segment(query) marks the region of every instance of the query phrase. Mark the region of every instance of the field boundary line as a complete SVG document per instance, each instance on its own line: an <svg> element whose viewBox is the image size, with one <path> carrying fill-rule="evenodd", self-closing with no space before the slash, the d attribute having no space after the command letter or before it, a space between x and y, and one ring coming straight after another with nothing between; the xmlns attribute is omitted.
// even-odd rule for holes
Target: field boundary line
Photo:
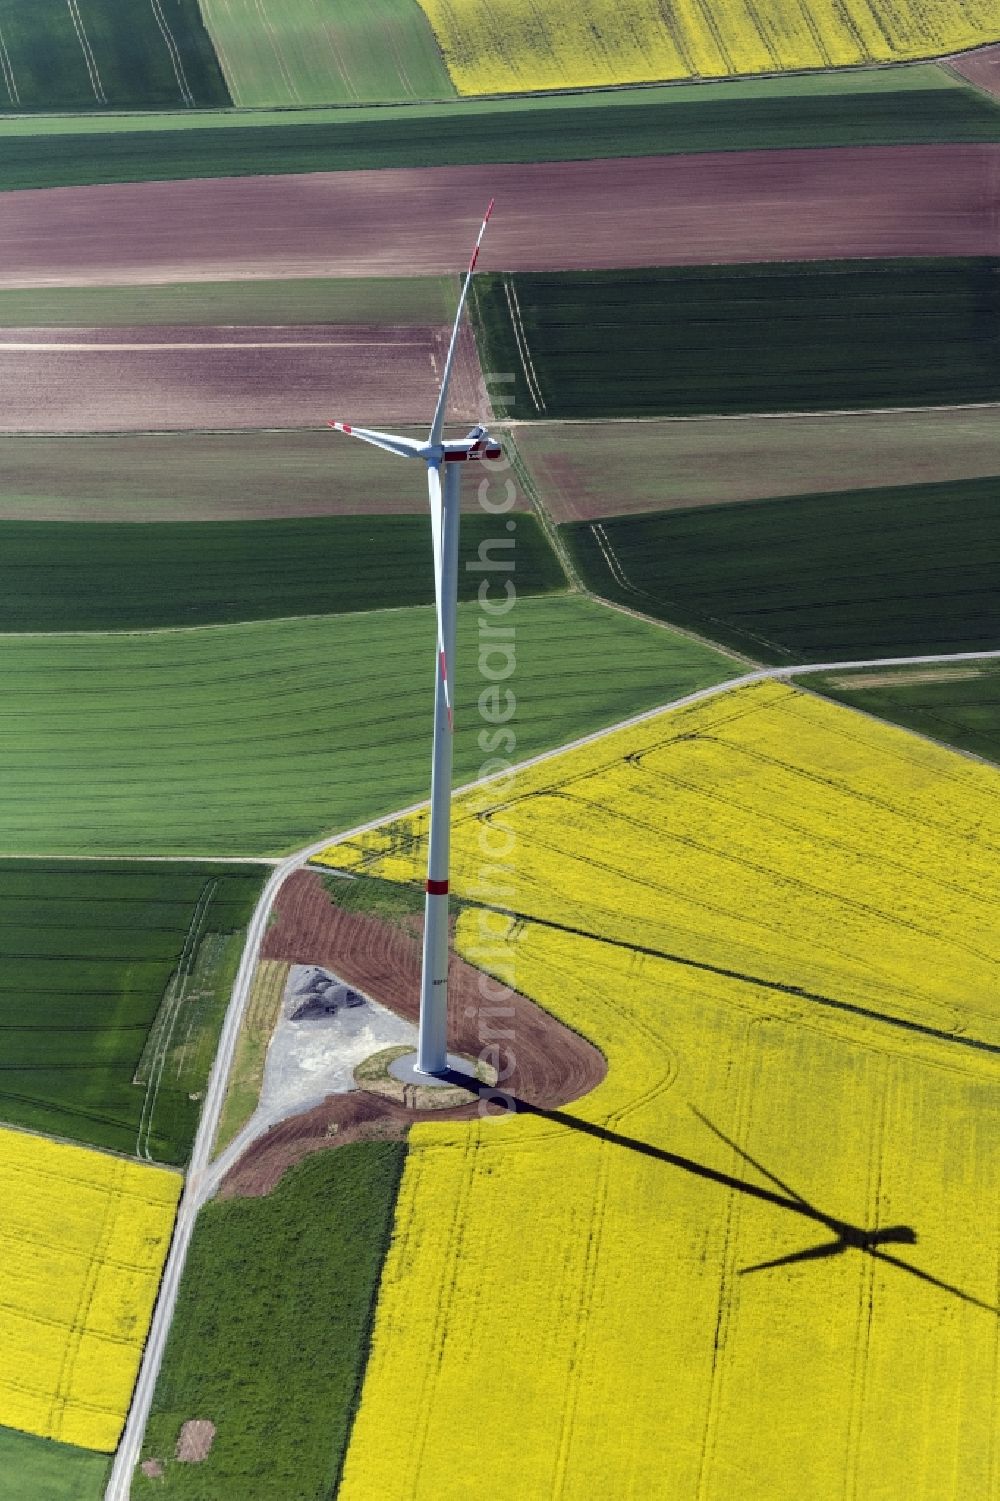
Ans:
<svg viewBox="0 0 1000 1501"><path fill-rule="evenodd" d="M762 420L817 419L905 414L919 415L929 412L956 412L976 410L992 410L1000 408L1000 397L990 401L853 408L826 408L811 410L758 411L733 413L713 412L690 414L664 414L589 418L559 418L546 416L538 419L501 418L496 425L501 429L521 427L530 428L545 426L598 426L607 425L718 422L744 422Z"/></svg>

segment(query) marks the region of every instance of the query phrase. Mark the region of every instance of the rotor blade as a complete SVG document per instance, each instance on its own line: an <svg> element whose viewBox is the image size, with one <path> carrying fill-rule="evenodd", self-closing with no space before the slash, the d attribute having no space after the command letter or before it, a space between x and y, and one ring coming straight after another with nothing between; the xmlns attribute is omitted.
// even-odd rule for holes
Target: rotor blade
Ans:
<svg viewBox="0 0 1000 1501"><path fill-rule="evenodd" d="M360 428L336 421L328 421L327 426L397 455L407 457L421 457L425 445L417 440L388 434L379 431Z"/></svg>
<svg viewBox="0 0 1000 1501"><path fill-rule="evenodd" d="M428 465L428 483L431 519L438 654L438 667L442 680L450 725L453 729L453 712L449 671L444 634L443 591L444 537L444 516L440 470L436 466Z"/></svg>
<svg viewBox="0 0 1000 1501"><path fill-rule="evenodd" d="M449 386L456 349L460 323L470 285L487 225L493 210L495 200L491 199L482 222L477 240L470 259L453 326L436 409L434 415L429 438L430 444L437 444L441 442Z"/></svg>

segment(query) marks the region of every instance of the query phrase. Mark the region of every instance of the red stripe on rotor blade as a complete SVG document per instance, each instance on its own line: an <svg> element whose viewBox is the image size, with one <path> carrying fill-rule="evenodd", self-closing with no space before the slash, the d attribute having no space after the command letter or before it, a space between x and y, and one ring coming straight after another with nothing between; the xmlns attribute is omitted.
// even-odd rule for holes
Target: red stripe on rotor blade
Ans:
<svg viewBox="0 0 1000 1501"><path fill-rule="evenodd" d="M495 202L495 198L491 198L484 219L484 223L488 222L492 214Z"/></svg>
<svg viewBox="0 0 1000 1501"><path fill-rule="evenodd" d="M465 451L459 451L451 452L445 451L444 458L446 462L466 461L469 456Z"/></svg>
<svg viewBox="0 0 1000 1501"><path fill-rule="evenodd" d="M449 890L449 884L448 880L434 880L428 879L426 882L426 892L430 895L447 895Z"/></svg>

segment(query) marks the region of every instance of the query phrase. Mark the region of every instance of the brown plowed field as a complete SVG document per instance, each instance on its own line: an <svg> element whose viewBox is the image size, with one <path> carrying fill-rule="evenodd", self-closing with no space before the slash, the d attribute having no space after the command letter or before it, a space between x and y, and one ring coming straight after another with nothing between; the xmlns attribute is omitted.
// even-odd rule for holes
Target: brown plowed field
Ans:
<svg viewBox="0 0 1000 1501"><path fill-rule="evenodd" d="M261 957L323 965L402 1016L417 1020L421 950L418 920L411 931L368 914L345 913L331 904L318 873L303 870L293 874L284 885L275 907L275 920L266 937ZM504 1032L502 1067L514 1066L501 1086L520 1099L544 1109L561 1106L592 1090L604 1077L607 1063L597 1049L520 994L491 985L487 999L480 998L481 973L453 954L449 969L449 1042L456 1051L478 1056L487 1036ZM222 1195L267 1193L288 1167L312 1151L368 1135L401 1136L417 1116L398 1104L368 1095L333 1096L318 1108L279 1125L248 1150L226 1178ZM454 1110L433 1112L433 1119L471 1118L479 1112L476 1103Z"/></svg>
<svg viewBox="0 0 1000 1501"><path fill-rule="evenodd" d="M1000 44L955 57L948 60L948 66L977 87L1000 100Z"/></svg>
<svg viewBox="0 0 1000 1501"><path fill-rule="evenodd" d="M130 328L0 329L0 433L60 432L65 433L153 430L318 427L331 417L375 426L424 419L430 424L450 330L444 327L338 326L288 327L137 327ZM490 415L471 328L463 328L450 403L450 416L461 423Z"/></svg>
<svg viewBox="0 0 1000 1501"><path fill-rule="evenodd" d="M405 276L456 271L464 265L486 198L496 195L497 207L480 265L495 269L568 269L809 258L987 254L996 250L992 210L1000 174L1000 145L801 149L573 162L409 169L65 188L6 192L0 235L0 287L319 276Z"/></svg>
<svg viewBox="0 0 1000 1501"><path fill-rule="evenodd" d="M977 408L819 415L600 423L534 423L516 427L515 438L543 504L557 523L758 499L1000 475L1000 405Z"/></svg>

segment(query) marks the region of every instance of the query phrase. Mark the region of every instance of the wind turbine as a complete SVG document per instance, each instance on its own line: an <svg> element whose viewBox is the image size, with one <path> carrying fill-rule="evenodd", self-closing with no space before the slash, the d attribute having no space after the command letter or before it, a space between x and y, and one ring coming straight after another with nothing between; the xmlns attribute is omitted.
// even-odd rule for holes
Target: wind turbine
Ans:
<svg viewBox="0 0 1000 1501"><path fill-rule="evenodd" d="M436 407L426 443L334 421L330 427L401 457L422 460L427 468L437 623L437 639L429 839L416 1071L429 1076L448 1073L447 1034L447 976L449 953L449 869L454 713L453 687L456 631L461 473L458 463L501 458L501 448L482 426L474 426L465 439L446 441L442 436L448 394L462 315L484 234L493 209L491 199L472 253L453 326Z"/></svg>

